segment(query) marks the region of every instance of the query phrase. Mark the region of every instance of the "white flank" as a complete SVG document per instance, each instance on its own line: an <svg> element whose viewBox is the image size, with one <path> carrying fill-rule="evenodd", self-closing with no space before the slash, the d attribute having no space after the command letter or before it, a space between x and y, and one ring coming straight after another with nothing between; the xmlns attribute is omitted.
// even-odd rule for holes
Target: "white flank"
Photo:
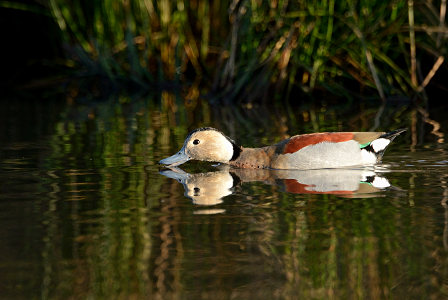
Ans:
<svg viewBox="0 0 448 300"><path fill-rule="evenodd" d="M328 142L324 142L304 147L297 152L280 155L271 165L271 168L278 169L308 169L335 168L341 167L376 163L376 157L369 161L365 161L361 153L361 151L357 142L353 140L335 143Z"/></svg>
<svg viewBox="0 0 448 300"><path fill-rule="evenodd" d="M371 145L374 151L377 152L384 150L390 143L391 141L387 139L383 138L379 138L371 142Z"/></svg>
<svg viewBox="0 0 448 300"><path fill-rule="evenodd" d="M364 149L363 150L362 148L361 153L363 164L375 164L377 162L377 158L375 154Z"/></svg>

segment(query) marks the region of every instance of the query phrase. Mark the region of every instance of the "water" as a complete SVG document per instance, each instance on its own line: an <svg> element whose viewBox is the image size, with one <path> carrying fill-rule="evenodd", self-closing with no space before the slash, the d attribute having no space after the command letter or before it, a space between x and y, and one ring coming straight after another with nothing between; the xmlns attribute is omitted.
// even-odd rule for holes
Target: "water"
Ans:
<svg viewBox="0 0 448 300"><path fill-rule="evenodd" d="M72 102L62 98L5 101L0 103L0 284L1 298L44 299L86 298L217 299L266 299L391 298L440 299L448 296L448 150L444 140L448 124L442 110L430 111L428 116L410 108L392 105L385 108L383 115L376 116L377 108L354 104L343 107L277 107L215 108L200 102L191 106L184 106L179 96L164 94L134 101L122 96L102 102ZM187 131L202 126L216 126L245 146L273 144L290 134L330 130L368 130L375 125L375 116L382 129L410 128L408 132L398 138L386 153L383 164L376 169L286 172L236 170L204 163L190 162L174 170L160 169L156 162L180 149ZM381 184L376 188L366 181L377 178ZM433 124L438 123L442 128L432 133Z"/></svg>

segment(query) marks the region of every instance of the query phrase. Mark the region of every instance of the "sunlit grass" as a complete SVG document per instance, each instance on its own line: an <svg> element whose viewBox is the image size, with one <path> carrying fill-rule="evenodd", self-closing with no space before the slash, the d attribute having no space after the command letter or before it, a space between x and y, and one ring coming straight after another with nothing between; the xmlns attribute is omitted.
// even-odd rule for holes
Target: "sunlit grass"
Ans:
<svg viewBox="0 0 448 300"><path fill-rule="evenodd" d="M218 99L242 99L246 102L275 95L284 99L290 97L292 90L311 94L321 90L348 96L354 94L376 94L383 99L393 95L424 96L425 88L443 64L447 49L448 30L445 25L446 2L418 1L336 1L332 0L316 1L194 1L170 0L106 1L92 2L84 1L50 0L51 11L65 38L71 58L89 75L101 76L117 84L135 83L144 87L154 85L199 82L213 92ZM420 63L424 58L425 66Z"/></svg>

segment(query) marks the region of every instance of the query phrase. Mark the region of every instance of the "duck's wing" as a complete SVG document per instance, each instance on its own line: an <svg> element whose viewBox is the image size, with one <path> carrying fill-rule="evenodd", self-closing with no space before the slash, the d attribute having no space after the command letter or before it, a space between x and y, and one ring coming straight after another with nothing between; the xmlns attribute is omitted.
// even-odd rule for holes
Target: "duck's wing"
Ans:
<svg viewBox="0 0 448 300"><path fill-rule="evenodd" d="M352 132L353 136L353 140L357 141L361 146L362 147L363 145L367 145L374 140L386 133L384 132Z"/></svg>

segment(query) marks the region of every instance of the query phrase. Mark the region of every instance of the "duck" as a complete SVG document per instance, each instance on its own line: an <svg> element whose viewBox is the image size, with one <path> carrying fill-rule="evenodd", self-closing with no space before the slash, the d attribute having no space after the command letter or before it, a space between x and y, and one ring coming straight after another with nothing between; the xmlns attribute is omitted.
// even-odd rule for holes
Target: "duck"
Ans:
<svg viewBox="0 0 448 300"><path fill-rule="evenodd" d="M293 136L273 145L256 148L248 148L240 146L232 139L219 130L211 127L203 127L191 131L187 136L181 149L175 154L159 161L159 164L169 167L174 167L182 164L190 160L198 160L226 164L238 168L263 169L295 169L300 170L330 168L337 168L361 166L372 166L381 162L385 150L395 138L406 130L405 128L399 129L389 132L328 132L312 133Z"/></svg>

